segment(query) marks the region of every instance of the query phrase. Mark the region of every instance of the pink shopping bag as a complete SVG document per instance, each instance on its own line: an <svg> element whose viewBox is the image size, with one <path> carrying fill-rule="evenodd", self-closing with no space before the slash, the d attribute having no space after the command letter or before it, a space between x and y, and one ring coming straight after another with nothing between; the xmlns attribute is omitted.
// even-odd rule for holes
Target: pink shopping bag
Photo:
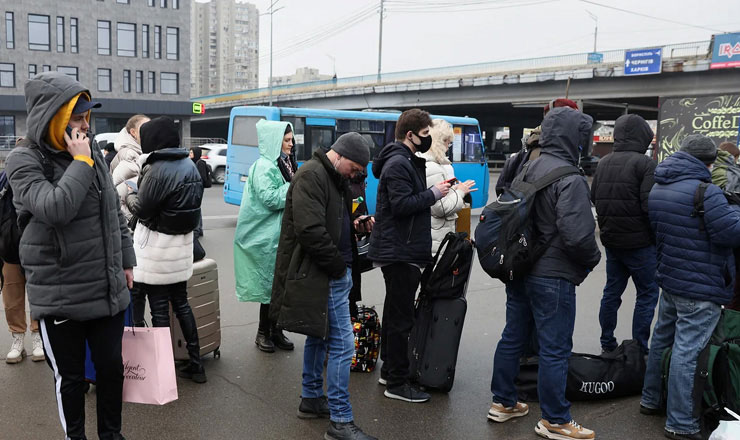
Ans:
<svg viewBox="0 0 740 440"><path fill-rule="evenodd" d="M166 327L142 328L125 327L122 342L122 354L124 369L123 402L163 405L178 398L174 360L171 340L170 329Z"/></svg>

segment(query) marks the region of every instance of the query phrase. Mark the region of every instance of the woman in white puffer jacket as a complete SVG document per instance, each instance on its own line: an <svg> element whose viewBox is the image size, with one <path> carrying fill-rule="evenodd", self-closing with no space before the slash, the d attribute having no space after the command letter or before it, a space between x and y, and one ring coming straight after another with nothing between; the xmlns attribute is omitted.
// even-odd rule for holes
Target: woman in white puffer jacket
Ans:
<svg viewBox="0 0 740 440"><path fill-rule="evenodd" d="M121 201L121 208L127 221L131 220L132 215L125 202L126 197L129 192L128 188L125 182L128 180L137 180L140 174L141 170L137 161L142 152L140 144L140 128L143 123L148 122L150 118L142 114L138 114L131 117L125 126L114 140L114 147L117 153L111 164L110 169L114 185Z"/></svg>
<svg viewBox="0 0 740 440"><path fill-rule="evenodd" d="M451 163L447 156L447 151L454 138L453 128L448 122L441 119L434 119L430 132L432 139L431 148L425 153L416 153L426 160L426 179L427 187L430 188L438 183L455 177ZM475 180L468 181L453 185L448 194L434 204L431 208L431 216L432 254L436 253L442 241L447 233L456 231L457 214L464 206L463 198L469 193L478 190L474 188Z"/></svg>

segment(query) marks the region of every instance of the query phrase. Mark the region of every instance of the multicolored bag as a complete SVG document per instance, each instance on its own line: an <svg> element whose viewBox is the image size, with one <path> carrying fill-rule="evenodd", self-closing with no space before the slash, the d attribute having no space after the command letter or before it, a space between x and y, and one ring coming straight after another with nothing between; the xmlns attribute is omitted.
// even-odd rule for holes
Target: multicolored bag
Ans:
<svg viewBox="0 0 740 440"><path fill-rule="evenodd" d="M375 369L380 349L381 325L378 315L374 308L359 306L357 318L353 318L353 327L355 342L355 353L352 360L351 371L360 372L371 372Z"/></svg>

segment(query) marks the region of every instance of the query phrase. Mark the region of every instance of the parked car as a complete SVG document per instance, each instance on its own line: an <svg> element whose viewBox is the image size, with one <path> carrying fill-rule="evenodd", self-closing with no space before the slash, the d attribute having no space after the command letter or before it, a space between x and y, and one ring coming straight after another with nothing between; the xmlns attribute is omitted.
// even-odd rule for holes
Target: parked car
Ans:
<svg viewBox="0 0 740 440"><path fill-rule="evenodd" d="M113 143L115 139L118 136L119 132L107 132L103 133L96 134L93 141L96 146L102 151L104 147L107 143ZM105 152L102 153L105 155Z"/></svg>
<svg viewBox="0 0 740 440"><path fill-rule="evenodd" d="M202 145L201 144L202 154L201 158L212 168L212 178L214 183L220 184L224 184L225 178L225 173L227 157L227 144L206 144Z"/></svg>

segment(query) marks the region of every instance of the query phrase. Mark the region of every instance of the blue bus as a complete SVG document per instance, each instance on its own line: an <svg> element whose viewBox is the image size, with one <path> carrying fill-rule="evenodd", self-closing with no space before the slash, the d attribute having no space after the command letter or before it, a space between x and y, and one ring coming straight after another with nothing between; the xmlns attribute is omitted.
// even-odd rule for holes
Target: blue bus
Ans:
<svg viewBox="0 0 740 440"><path fill-rule="evenodd" d="M328 149L341 134L354 131L372 140L374 147L371 152L371 161L385 145L395 140L395 128L400 112L354 111L257 106L241 106L232 108L230 116L226 173L224 187L224 200L229 204L240 205L244 186L250 167L259 157L256 123L261 119L290 122L293 126L295 142L294 151L299 164L309 159L317 148ZM487 203L489 183L489 171L478 121L474 118L432 115L432 118L441 118L452 124L455 136L449 155L456 176L460 181L475 180L478 191L471 193L474 208L484 207ZM368 165L366 200L369 212L374 214L378 182Z"/></svg>

